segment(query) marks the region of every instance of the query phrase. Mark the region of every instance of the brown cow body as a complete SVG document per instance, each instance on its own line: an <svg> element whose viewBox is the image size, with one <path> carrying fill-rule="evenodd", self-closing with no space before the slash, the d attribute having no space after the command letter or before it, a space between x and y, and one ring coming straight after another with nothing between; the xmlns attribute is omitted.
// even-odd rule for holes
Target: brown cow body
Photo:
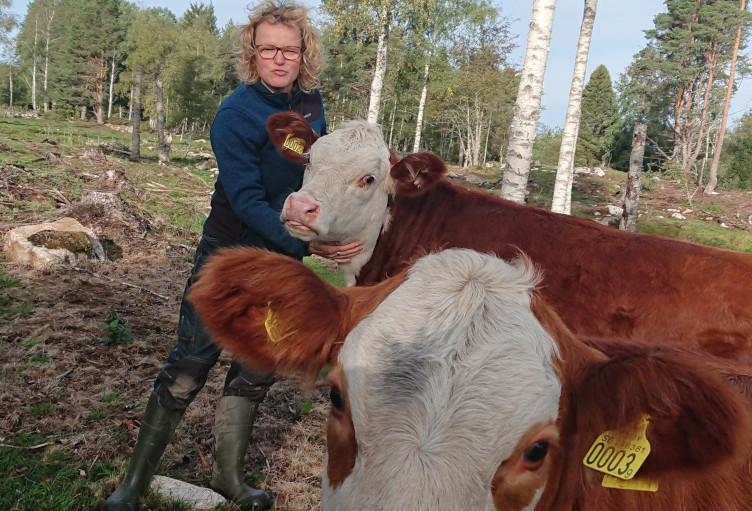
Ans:
<svg viewBox="0 0 752 511"><path fill-rule="evenodd" d="M752 254L734 252L656 236L619 231L588 220L521 205L478 191L462 188L444 179L445 164L431 153L417 153L389 163L388 151L379 131L355 120L319 139L295 113L272 115L267 126L271 137L283 156L301 161L306 159L281 148L288 133L301 138L310 155L301 190L290 195L281 216L291 233L300 239L363 243L364 252L343 268L348 284L371 284L398 273L420 256L450 247L467 248L509 259L525 253L544 274L540 292L574 333L584 340L604 340L672 345L752 363Z"/></svg>
<svg viewBox="0 0 752 511"><path fill-rule="evenodd" d="M208 262L190 297L216 341L259 369L302 372L313 379L327 362L336 366L327 378L332 390L332 411L328 426L322 505L324 511L384 511L403 508L418 511L573 511L747 511L752 508L750 373L748 366L665 346L599 341L594 348L576 338L534 289L538 278L528 265L465 250L447 250L421 258L410 268L374 286L335 289L298 261L257 249L225 250ZM646 432L652 451L636 475L659 480L657 492L603 488L603 474L581 464L594 440L604 432L633 428L646 413L650 418Z"/></svg>
<svg viewBox="0 0 752 511"><path fill-rule="evenodd" d="M752 361L752 254L723 250L653 235L630 233L603 226L593 221L522 205L458 186L443 179L419 195L395 195L389 228L382 233L371 258L361 270L357 283L371 284L398 273L422 254L446 248L468 248L510 259L524 253L543 271L543 281L540 290L573 332L584 339L645 341L679 345L724 357Z"/></svg>

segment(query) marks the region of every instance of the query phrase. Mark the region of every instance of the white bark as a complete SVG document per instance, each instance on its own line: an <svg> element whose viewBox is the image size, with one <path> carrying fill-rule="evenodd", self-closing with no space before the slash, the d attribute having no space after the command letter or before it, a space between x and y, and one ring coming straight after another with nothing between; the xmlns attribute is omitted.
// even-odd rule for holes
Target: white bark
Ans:
<svg viewBox="0 0 752 511"><path fill-rule="evenodd" d="M386 72L387 60L387 52L389 28L389 2L382 2L381 9L379 15L379 33L377 51L377 56L370 93L367 121L373 123L377 123L379 114L380 102Z"/></svg>
<svg viewBox="0 0 752 511"><path fill-rule="evenodd" d="M427 55L427 58L424 69L423 84L419 105L416 123L416 128L413 147L413 152L418 152L420 148L421 136L427 92L427 84L429 75L430 55Z"/></svg>
<svg viewBox="0 0 752 511"><path fill-rule="evenodd" d="M576 145L581 114L581 106L590 44L592 36L597 4L597 0L585 0L583 18L576 52L575 63L569 98L558 163L551 210L560 213L571 214L571 193Z"/></svg>
<svg viewBox="0 0 752 511"><path fill-rule="evenodd" d="M113 55L111 68L109 89L108 106L107 118L108 120L112 117L113 97L114 80L115 72L115 58Z"/></svg>
<svg viewBox="0 0 752 511"><path fill-rule="evenodd" d="M549 50L556 0L534 0L524 63L515 107L502 182L501 197L520 203L524 202L526 188L530 167L537 122L539 116L544 76Z"/></svg>
<svg viewBox="0 0 752 511"><path fill-rule="evenodd" d="M37 66L38 55L37 51L38 41L38 14L35 14L34 21L34 39L32 57L32 79L31 90L32 108L36 113L37 109L36 84Z"/></svg>

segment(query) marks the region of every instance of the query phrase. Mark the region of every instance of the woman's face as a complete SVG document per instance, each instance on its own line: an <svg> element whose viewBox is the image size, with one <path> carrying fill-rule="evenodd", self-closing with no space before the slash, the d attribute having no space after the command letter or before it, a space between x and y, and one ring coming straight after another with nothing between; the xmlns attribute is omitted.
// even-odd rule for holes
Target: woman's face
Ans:
<svg viewBox="0 0 752 511"><path fill-rule="evenodd" d="M277 50L272 58L263 58L258 50L267 47L267 52L271 53L271 47L280 48L289 48L294 47L302 51L302 38L300 29L280 23L273 24L266 22L262 22L257 26L255 31L256 63L260 80L271 92L291 92L293 85L299 74L302 56L298 55L295 60L287 60L281 50ZM289 57L291 52L287 52Z"/></svg>

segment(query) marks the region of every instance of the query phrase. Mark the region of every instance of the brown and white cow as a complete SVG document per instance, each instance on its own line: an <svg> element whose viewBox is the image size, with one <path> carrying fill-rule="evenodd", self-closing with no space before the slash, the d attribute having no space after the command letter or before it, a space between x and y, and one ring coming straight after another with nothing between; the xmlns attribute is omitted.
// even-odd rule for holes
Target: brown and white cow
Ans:
<svg viewBox="0 0 752 511"><path fill-rule="evenodd" d="M460 247L491 253L508 260L524 252L545 274L540 291L572 331L583 339L647 341L681 346L724 357L752 361L752 254L733 252L652 235L634 234L606 227L590 220L554 213L530 206L522 206L489 194L460 187L443 178L446 165L431 153L418 153L390 162L390 154L378 128L363 121L349 121L318 141L308 125L293 112L273 115L266 127L283 156L307 162L302 189L289 196L281 216L291 234L302 239L363 243L363 252L344 265L348 285L373 283L399 272L419 256L445 248ZM304 139L305 154L296 154L281 146L288 135Z"/></svg>
<svg viewBox="0 0 752 511"><path fill-rule="evenodd" d="M665 347L605 343L593 350L573 335L533 288L540 279L525 260L507 261L463 249L451 249L421 258L409 270L374 286L333 288L299 262L274 253L248 248L224 250L207 263L190 296L215 340L251 365L267 370L296 371L314 379L325 363L335 365L328 377L332 407L328 423L322 502L323 511L579 510L584 511L747 511L752 508L750 449L752 430L749 401L734 386L749 392L750 373L743 367L738 371L730 363ZM636 477L658 480L657 492L616 489L600 486L605 475L583 465L582 459L602 453L592 445L601 434L615 430L627 445L646 414L650 419L645 433L652 449ZM620 455L632 465L633 444Z"/></svg>

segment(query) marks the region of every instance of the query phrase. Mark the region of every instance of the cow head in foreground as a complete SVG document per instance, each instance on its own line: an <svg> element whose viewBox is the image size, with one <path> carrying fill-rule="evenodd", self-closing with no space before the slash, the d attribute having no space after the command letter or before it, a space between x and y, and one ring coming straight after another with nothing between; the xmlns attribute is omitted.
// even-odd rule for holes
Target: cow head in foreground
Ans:
<svg viewBox="0 0 752 511"><path fill-rule="evenodd" d="M349 262L341 265L348 286L352 286L361 267L370 259L382 228L386 226L389 216L388 197L397 192L407 194L430 185L446 172L445 163L431 153L417 153L398 160L389 150L378 126L361 120L347 121L327 136L319 138L298 113L279 113L268 117L267 128L271 139L283 157L306 165L302 189L289 195L280 216L291 235L306 241L343 242L360 241L364 249ZM296 144L288 144L288 140L296 140Z"/></svg>
<svg viewBox="0 0 752 511"><path fill-rule="evenodd" d="M301 372L311 381L327 363L334 366L327 379L331 398L322 499L322 510L492 510L517 511L538 509L675 509L652 499L679 498L694 503L685 486L703 474L725 489L734 484L728 466L747 459L750 439L750 414L741 396L693 356L674 351L620 346L611 355L587 347L574 337L535 292L537 276L525 260L507 261L463 249L449 250L419 259L410 270L372 287L334 288L299 262L277 254L248 248L223 250L206 264L189 297L217 341L245 362L260 369ZM581 463L597 435L610 430L633 434L646 414L650 416L647 434L653 449L638 475L659 478L662 489L637 506L633 492L599 487L601 475ZM712 502L714 486L702 485ZM750 474L737 468L734 474Z"/></svg>

